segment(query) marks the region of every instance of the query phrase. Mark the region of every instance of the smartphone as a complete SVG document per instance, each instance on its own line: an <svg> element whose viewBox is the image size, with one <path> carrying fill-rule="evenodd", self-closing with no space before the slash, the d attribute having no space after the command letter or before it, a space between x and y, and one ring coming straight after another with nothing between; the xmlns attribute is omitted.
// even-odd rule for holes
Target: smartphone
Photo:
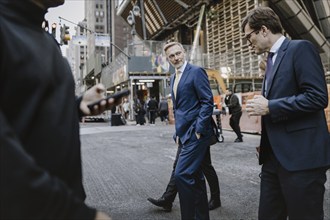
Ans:
<svg viewBox="0 0 330 220"><path fill-rule="evenodd" d="M88 105L88 107L91 111L93 110L95 105L100 105L100 103L104 100L108 101L111 98L113 98L115 103L117 101L121 98L129 95L130 94L130 90L126 89L127 90L123 90L114 94L110 95L105 98Z"/></svg>

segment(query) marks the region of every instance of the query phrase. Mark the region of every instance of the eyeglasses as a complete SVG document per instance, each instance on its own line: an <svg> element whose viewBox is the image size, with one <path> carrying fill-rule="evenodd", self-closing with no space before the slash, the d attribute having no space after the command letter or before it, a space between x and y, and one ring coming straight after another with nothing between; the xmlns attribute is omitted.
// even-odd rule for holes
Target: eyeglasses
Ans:
<svg viewBox="0 0 330 220"><path fill-rule="evenodd" d="M253 33L258 34L259 32L259 30L255 30L251 32L245 36L246 40L249 42L249 46L253 45L252 44L252 42L250 40L251 36Z"/></svg>

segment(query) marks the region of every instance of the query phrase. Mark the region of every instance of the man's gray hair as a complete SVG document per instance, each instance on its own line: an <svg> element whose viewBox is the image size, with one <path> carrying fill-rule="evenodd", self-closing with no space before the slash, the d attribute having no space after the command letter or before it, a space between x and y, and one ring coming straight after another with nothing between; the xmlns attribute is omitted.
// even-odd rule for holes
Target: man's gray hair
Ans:
<svg viewBox="0 0 330 220"><path fill-rule="evenodd" d="M165 53L170 47L177 45L183 49L184 51L183 45L181 43L173 41L169 42L168 42L164 45L163 49Z"/></svg>

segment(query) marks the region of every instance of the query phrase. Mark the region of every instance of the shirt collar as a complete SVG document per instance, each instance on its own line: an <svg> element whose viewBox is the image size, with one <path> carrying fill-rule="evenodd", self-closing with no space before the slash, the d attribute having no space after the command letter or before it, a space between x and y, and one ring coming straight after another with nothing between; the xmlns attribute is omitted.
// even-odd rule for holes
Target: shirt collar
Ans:
<svg viewBox="0 0 330 220"><path fill-rule="evenodd" d="M186 60L183 65L178 69L180 72L181 73L183 73L184 69L186 68L187 62Z"/></svg>
<svg viewBox="0 0 330 220"><path fill-rule="evenodd" d="M272 53L277 54L279 49L284 41L285 39L286 38L282 35L274 44L271 48L270 51Z"/></svg>

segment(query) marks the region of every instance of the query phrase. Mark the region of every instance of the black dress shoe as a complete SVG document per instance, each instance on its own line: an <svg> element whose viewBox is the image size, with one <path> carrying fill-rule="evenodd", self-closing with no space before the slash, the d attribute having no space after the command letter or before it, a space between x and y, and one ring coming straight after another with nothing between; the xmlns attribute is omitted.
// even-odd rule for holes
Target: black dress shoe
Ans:
<svg viewBox="0 0 330 220"><path fill-rule="evenodd" d="M211 199L209 202L209 210L213 210L219 207L221 207L221 200L219 199Z"/></svg>
<svg viewBox="0 0 330 220"><path fill-rule="evenodd" d="M161 207L167 212L170 212L172 208L172 202L169 202L167 201L162 197L158 199L148 198L147 200L156 206Z"/></svg>
<svg viewBox="0 0 330 220"><path fill-rule="evenodd" d="M243 142L243 139L241 138L236 138L234 142Z"/></svg>

